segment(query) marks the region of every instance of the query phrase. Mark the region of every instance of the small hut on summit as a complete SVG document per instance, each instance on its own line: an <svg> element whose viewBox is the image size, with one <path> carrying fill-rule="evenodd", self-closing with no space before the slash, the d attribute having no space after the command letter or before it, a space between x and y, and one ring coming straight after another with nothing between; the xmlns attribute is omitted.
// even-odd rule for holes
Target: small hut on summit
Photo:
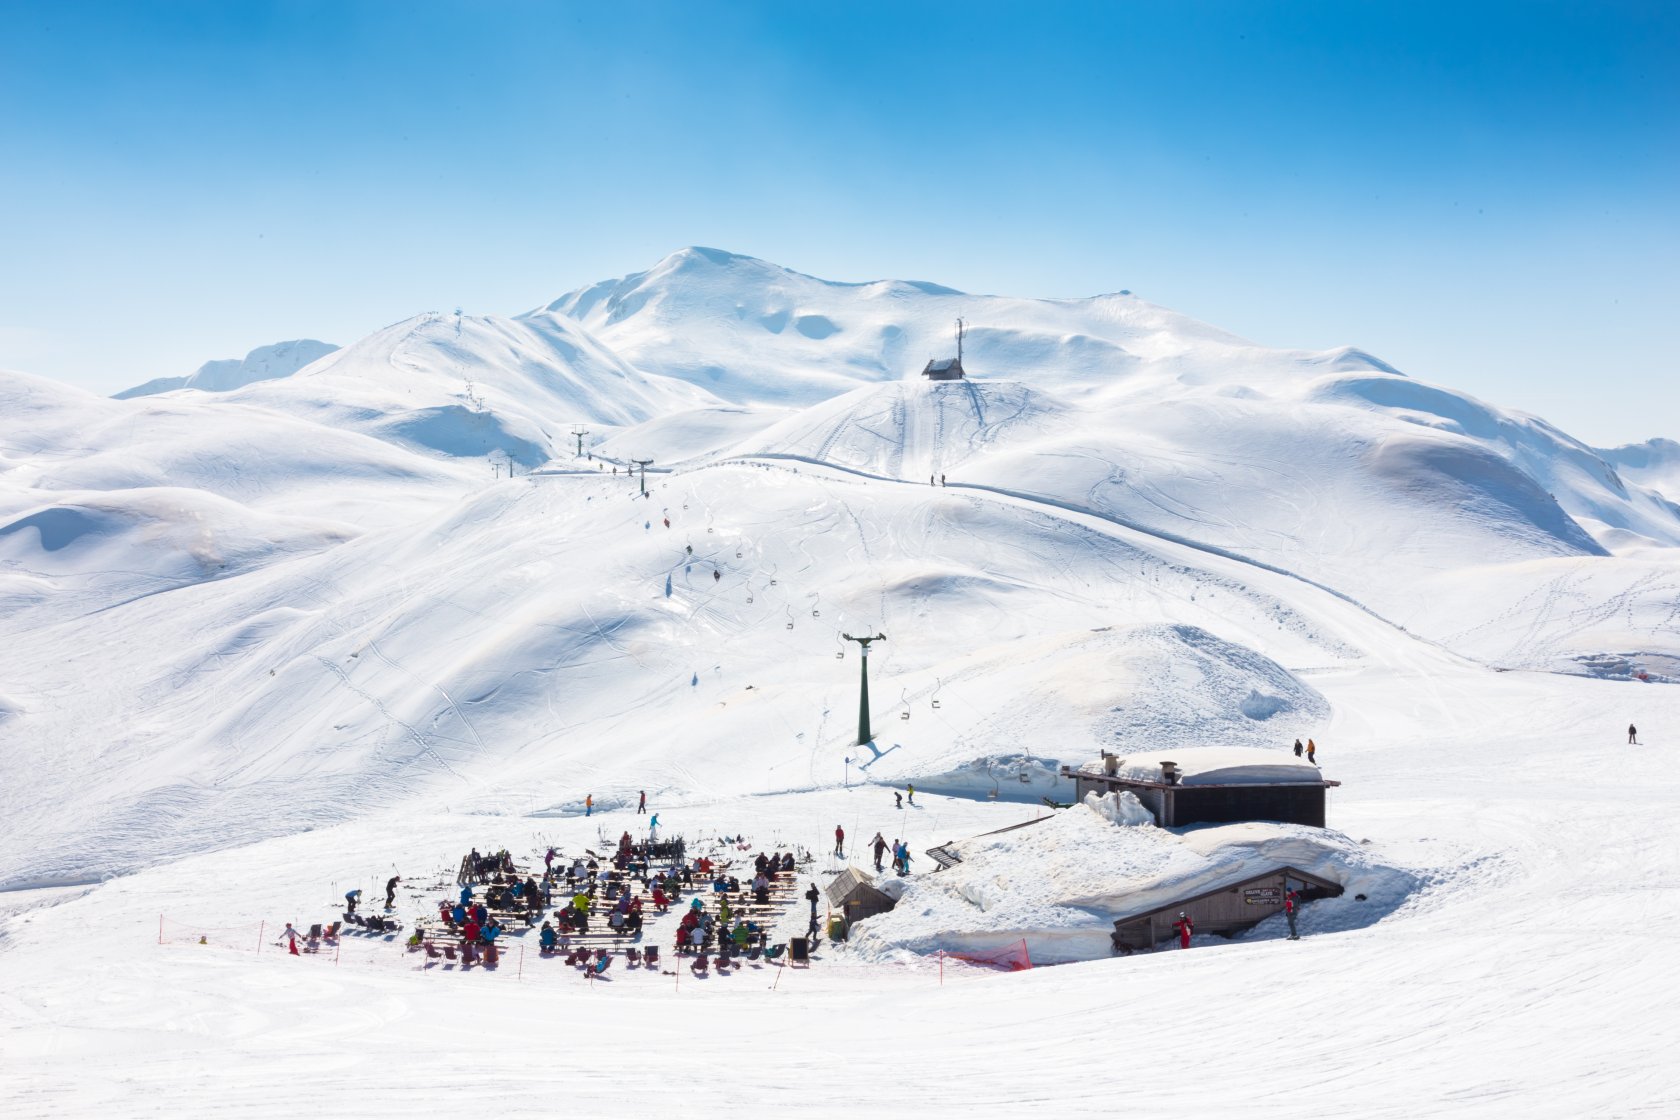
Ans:
<svg viewBox="0 0 1680 1120"><path fill-rule="evenodd" d="M1168 828L1200 823L1221 823L1266 820L1325 828L1327 789L1341 783L1323 778L1319 768L1282 750L1206 747L1147 752L1124 757L1105 752L1101 760L1076 768L1062 766L1062 776L1074 779L1076 796L1081 801L1089 792L1130 792L1152 813L1158 826Z"/></svg>
<svg viewBox="0 0 1680 1120"><path fill-rule="evenodd" d="M825 893L830 905L843 915L848 928L855 922L871 916L893 910L895 899L874 886L869 875L854 867L849 867L825 887Z"/></svg>
<svg viewBox="0 0 1680 1120"><path fill-rule="evenodd" d="M930 360L923 370L923 376L934 381L964 380L965 373L962 363L962 346L966 331L964 322L960 317L957 321L957 356L953 358Z"/></svg>

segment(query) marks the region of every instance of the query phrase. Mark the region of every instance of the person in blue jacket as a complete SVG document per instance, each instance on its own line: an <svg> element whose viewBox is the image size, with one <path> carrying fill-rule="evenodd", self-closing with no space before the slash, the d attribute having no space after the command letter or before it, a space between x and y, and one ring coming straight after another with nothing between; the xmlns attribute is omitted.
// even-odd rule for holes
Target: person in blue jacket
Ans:
<svg viewBox="0 0 1680 1120"><path fill-rule="evenodd" d="M467 917L466 907L462 904L458 903L452 908L450 913L453 923L458 927L464 925Z"/></svg>
<svg viewBox="0 0 1680 1120"><path fill-rule="evenodd" d="M545 921L540 931L540 940L541 948L546 951L553 951L557 944L557 935L551 924Z"/></svg>
<svg viewBox="0 0 1680 1120"><path fill-rule="evenodd" d="M467 884L462 886L459 897L461 904L466 905L473 897L473 890L471 884Z"/></svg>

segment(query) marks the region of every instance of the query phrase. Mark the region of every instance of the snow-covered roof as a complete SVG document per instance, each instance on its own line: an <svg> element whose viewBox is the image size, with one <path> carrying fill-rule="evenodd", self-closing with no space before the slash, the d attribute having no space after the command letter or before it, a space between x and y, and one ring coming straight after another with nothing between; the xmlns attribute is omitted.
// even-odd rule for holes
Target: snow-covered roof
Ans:
<svg viewBox="0 0 1680 1120"><path fill-rule="evenodd" d="M1175 762L1179 773L1178 786L1258 783L1265 784L1320 784L1324 778L1318 767L1292 755L1288 750L1238 747L1205 747L1201 748L1174 748L1125 756L1120 759L1116 776L1127 781L1164 782L1162 762ZM1104 773L1102 761L1098 760L1081 767L1083 773L1098 775Z"/></svg>

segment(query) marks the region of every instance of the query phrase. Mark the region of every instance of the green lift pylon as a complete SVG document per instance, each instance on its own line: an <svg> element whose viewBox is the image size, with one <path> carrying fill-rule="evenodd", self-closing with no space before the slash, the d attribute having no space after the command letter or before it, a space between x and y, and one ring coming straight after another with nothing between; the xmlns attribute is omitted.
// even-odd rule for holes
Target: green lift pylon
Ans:
<svg viewBox="0 0 1680 1120"><path fill-rule="evenodd" d="M870 644L876 641L886 640L883 632L870 637L854 637L848 634L842 635L845 640L859 643L861 651L859 724L857 744L861 746L872 741L869 717L867 666L867 660Z"/></svg>

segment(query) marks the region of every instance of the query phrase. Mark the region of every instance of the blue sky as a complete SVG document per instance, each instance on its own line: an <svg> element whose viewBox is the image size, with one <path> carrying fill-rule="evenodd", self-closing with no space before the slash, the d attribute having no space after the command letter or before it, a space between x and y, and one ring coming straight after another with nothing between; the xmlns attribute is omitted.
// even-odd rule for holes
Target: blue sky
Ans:
<svg viewBox="0 0 1680 1120"><path fill-rule="evenodd" d="M1075 296L1123 288L1270 345L1361 345L1411 374L1533 412L1600 444L1680 433L1680 379L1668 338L1680 282L1680 4L1051 3L1017 4L431 3L0 3L0 364L108 391L286 337L345 342L422 309L517 312L591 281L642 269L684 244L718 245L832 279L911 278L1012 295Z"/></svg>

